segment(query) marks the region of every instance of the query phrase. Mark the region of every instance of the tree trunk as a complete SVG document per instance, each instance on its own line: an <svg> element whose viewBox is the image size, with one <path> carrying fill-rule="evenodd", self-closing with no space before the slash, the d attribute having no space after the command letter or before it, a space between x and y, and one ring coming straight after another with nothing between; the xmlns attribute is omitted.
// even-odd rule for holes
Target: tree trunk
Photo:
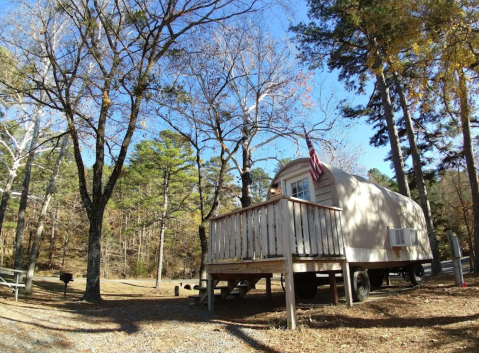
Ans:
<svg viewBox="0 0 479 353"><path fill-rule="evenodd" d="M4 253L5 247L4 240L1 236L0 239L0 267L4 267Z"/></svg>
<svg viewBox="0 0 479 353"><path fill-rule="evenodd" d="M12 186L17 174L16 173L18 167L14 169L13 170L13 166L9 171L6 185L2 194L2 198L0 204L0 242L2 238L2 228L6 212L11 193Z"/></svg>
<svg viewBox="0 0 479 353"><path fill-rule="evenodd" d="M90 223L88 251L87 270L86 289L82 300L94 303L102 302L100 291L100 275L101 253L101 244L102 224L104 209L104 207L92 210L92 212L89 216Z"/></svg>
<svg viewBox="0 0 479 353"><path fill-rule="evenodd" d="M12 173L10 170L9 174L5 188L2 194L2 198L0 204L0 235L1 237L1 233L6 211L11 193L11 188L16 175L16 173Z"/></svg>
<svg viewBox="0 0 479 353"><path fill-rule="evenodd" d="M431 273L433 276L442 274L442 268L437 238L435 233L431 210L426 187L422 170L421 159L416 140L412 120L406 98L399 79L395 73L394 76L395 85L400 97L400 101L406 125L407 134L411 152L415 177L420 198L420 205L423 210L427 227L429 240L433 256L433 260L431 266Z"/></svg>
<svg viewBox="0 0 479 353"><path fill-rule="evenodd" d="M454 186L455 186L455 190L460 202L462 219L467 231L467 241L469 248L470 273L474 273L474 233L468 216L468 212L470 208L466 203L463 196L463 191L461 177L461 171L458 165L457 176L457 184L453 182Z"/></svg>
<svg viewBox="0 0 479 353"><path fill-rule="evenodd" d="M62 253L62 258L61 271L64 271L65 265L66 251L69 239L67 235L65 233L63 236Z"/></svg>
<svg viewBox="0 0 479 353"><path fill-rule="evenodd" d="M393 107L391 101L388 87L382 69L381 69L380 73L376 73L376 78L381 96L385 119L387 124L387 127L394 167L400 193L406 197L410 197L410 192L404 169L404 163L401 148L394 117Z"/></svg>
<svg viewBox="0 0 479 353"><path fill-rule="evenodd" d="M204 223L202 223L199 227L199 234L201 250L201 260L199 272L199 284L201 287L201 280L207 279L206 266L207 261L208 263L208 239L206 233L206 227Z"/></svg>
<svg viewBox="0 0 479 353"><path fill-rule="evenodd" d="M57 220L58 214L58 204L57 202L57 206L53 215L53 219L51 233L50 239L49 256L49 268L52 269L54 268L54 262L53 262L55 247L55 225Z"/></svg>
<svg viewBox="0 0 479 353"><path fill-rule="evenodd" d="M243 156L243 162L241 178L242 182L242 193L241 200L242 208L250 207L252 202L251 191L252 180L251 173L251 153L246 142L243 143L243 148L242 152Z"/></svg>
<svg viewBox="0 0 479 353"><path fill-rule="evenodd" d="M157 289L159 289L161 285L162 272L163 268L164 245L164 241L166 225L166 216L165 214L162 218L161 222L160 235L160 239L158 255L158 260L157 273L155 287Z"/></svg>
<svg viewBox="0 0 479 353"><path fill-rule="evenodd" d="M128 255L127 257L128 242L127 233L125 233L124 238L124 276L126 277L128 273ZM125 215L125 229L128 229L129 223L129 212L128 209Z"/></svg>
<svg viewBox="0 0 479 353"><path fill-rule="evenodd" d="M38 256L39 248L44 227L44 223L47 212L54 188L56 180L60 170L60 165L63 157L65 153L66 148L68 144L68 134L63 139L62 145L53 171L47 188L46 190L42 207L39 217L37 228L29 258L29 262L26 277L25 286L25 290L26 294L32 294L32 281L34 273L36 262Z"/></svg>
<svg viewBox="0 0 479 353"><path fill-rule="evenodd" d="M20 269L23 267L23 240L25 224L25 219L31 175L31 171L36 152L37 143L40 130L40 124L41 108L39 111L35 112L35 123L28 157L25 169L21 196L19 206L17 225L15 241L14 269Z"/></svg>
<svg viewBox="0 0 479 353"><path fill-rule="evenodd" d="M206 226L210 218L214 216L218 210L220 194L222 190L224 182L224 177L227 171L226 167L228 160L224 157L226 153L224 146L222 147L220 155L221 165L220 171L218 173L217 185L214 192L213 200L210 204L211 206L210 210L206 215L205 203L203 193L203 175L201 151L197 144L194 144L196 149L196 159L198 175L198 187L201 218L201 223L198 229L198 233L200 241L201 253L201 261L199 271L199 284L201 287L201 280L207 278L206 269L206 265L208 261L208 238L206 232ZM197 136L195 141L198 141ZM191 143L193 142L190 138Z"/></svg>
<svg viewBox="0 0 479 353"><path fill-rule="evenodd" d="M200 149L196 146L196 159L198 175L198 186L200 207L201 219L201 223L198 228L198 236L199 236L201 252L200 265L198 277L199 283L197 284L201 287L201 280L207 278L206 269L206 264L208 260L208 240L206 234L205 224L208 218L205 213L205 203L203 197L203 179L202 160L200 154Z"/></svg>
<svg viewBox="0 0 479 353"><path fill-rule="evenodd" d="M139 207L137 207L137 227L136 225L137 230L136 233L138 238L137 253L137 267L140 262L141 260L141 256L142 238L142 231L139 226L140 222L140 214Z"/></svg>
<svg viewBox="0 0 479 353"><path fill-rule="evenodd" d="M169 182L170 176L166 171L163 177L164 178L163 189L163 209L161 219L160 237L160 241L158 255L158 263L156 281L155 288L159 290L161 283L161 279L163 267L164 243L166 224L168 205Z"/></svg>
<svg viewBox="0 0 479 353"><path fill-rule="evenodd" d="M474 226L474 263L475 273L479 273L479 186L474 156L473 146L470 122L470 109L468 101L466 78L462 69L457 69L458 81L458 92L460 103L460 111L463 136L463 149L466 160L469 179L471 190L473 204Z"/></svg>
<svg viewBox="0 0 479 353"><path fill-rule="evenodd" d="M469 232L468 235L468 244L470 251L469 255L470 271L468 272L473 273L475 272L475 263L474 261L475 257L475 253L473 237Z"/></svg>

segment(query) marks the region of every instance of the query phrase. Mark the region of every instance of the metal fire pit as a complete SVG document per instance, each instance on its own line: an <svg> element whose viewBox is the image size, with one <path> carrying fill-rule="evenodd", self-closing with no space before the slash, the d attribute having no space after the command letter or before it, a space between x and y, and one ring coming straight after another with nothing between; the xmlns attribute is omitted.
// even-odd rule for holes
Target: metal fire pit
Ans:
<svg viewBox="0 0 479 353"><path fill-rule="evenodd" d="M65 283L64 292L64 297L66 297L67 285L69 282L73 281L73 274L69 273L60 273L60 280L64 282Z"/></svg>

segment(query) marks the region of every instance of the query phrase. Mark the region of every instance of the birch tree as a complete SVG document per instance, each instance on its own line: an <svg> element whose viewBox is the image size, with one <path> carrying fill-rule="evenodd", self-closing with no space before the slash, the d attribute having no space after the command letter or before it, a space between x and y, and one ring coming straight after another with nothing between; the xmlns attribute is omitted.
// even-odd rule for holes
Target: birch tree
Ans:
<svg viewBox="0 0 479 353"><path fill-rule="evenodd" d="M25 166L24 177L20 198L20 203L17 221L17 231L15 245L15 254L14 267L20 269L22 265L23 226L26 206L29 195L28 188L33 161L36 153L40 153L49 149L36 149L42 132L51 126L51 119L46 120L43 108L21 93L26 84L22 70L17 67L18 62L9 51L0 47L0 62L2 69L0 76L0 101L6 109L4 118L0 125L1 133L0 138L3 154L0 158L3 164L7 167L8 175L2 194L2 199L0 203L0 235L9 200L12 193L12 187L20 167Z"/></svg>
<svg viewBox="0 0 479 353"><path fill-rule="evenodd" d="M32 246L30 252L25 284L25 291L28 295L32 293L32 282L39 251L41 239L43 234L45 221L52 196L57 178L60 171L60 166L68 145L69 135L65 135L62 140L62 142L55 165L45 192L37 224Z"/></svg>
<svg viewBox="0 0 479 353"><path fill-rule="evenodd" d="M3 152L0 156L0 162L7 168L8 172L6 180L1 190L2 194L0 205L0 238L5 215L11 195L13 194L20 195L19 192L14 192L12 189L13 184L17 176L19 168L24 165L24 161L27 156L28 146L32 138L34 123L27 119L24 123L12 121L2 122L0 125L0 142Z"/></svg>
<svg viewBox="0 0 479 353"><path fill-rule="evenodd" d="M26 163L24 172L21 192L17 220L17 224L15 240L15 245L14 268L17 269L22 269L23 265L23 239L25 224L25 219L27 204L29 193L29 189L33 164L36 153L40 135L40 131L42 114L42 109L38 109L38 105L33 114L32 120L33 124L33 129Z"/></svg>

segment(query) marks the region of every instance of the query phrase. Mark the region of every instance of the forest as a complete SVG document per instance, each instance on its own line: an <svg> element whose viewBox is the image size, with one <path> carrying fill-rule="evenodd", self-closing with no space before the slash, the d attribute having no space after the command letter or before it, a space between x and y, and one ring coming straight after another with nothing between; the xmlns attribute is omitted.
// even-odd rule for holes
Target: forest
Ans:
<svg viewBox="0 0 479 353"><path fill-rule="evenodd" d="M33 274L67 272L86 277L85 301L100 301L100 278L155 278L158 289L162 279L203 277L208 247L208 222L213 216L264 201L273 176L287 161L308 155L303 132L309 132L322 161L363 177L416 200L424 212L433 255L433 274L441 274L440 262L450 256L446 230L452 230L461 240L463 254L471 258L471 271L479 271L479 185L477 175L477 121L476 116L479 58L479 1L414 0L309 0L306 4L308 19L295 18L292 6L279 1L195 0L191 1L149 0L22 0L3 10L0 32L0 266L27 270L27 293ZM388 146L392 178L375 168L366 171L360 160L367 158L350 140L358 121L366 121L375 133L369 142L373 147ZM338 78L334 91L317 79L321 73ZM363 96L360 105L350 97Z"/></svg>

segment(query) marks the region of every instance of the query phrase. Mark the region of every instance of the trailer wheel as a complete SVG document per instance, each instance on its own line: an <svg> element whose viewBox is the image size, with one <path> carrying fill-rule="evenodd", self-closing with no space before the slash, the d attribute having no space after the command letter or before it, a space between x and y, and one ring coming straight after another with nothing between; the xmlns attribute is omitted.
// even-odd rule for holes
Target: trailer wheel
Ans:
<svg viewBox="0 0 479 353"><path fill-rule="evenodd" d="M313 298L316 294L318 289L316 279L316 273L296 273L294 276L294 280L295 292L297 296L303 299L308 299Z"/></svg>
<svg viewBox="0 0 479 353"><path fill-rule="evenodd" d="M351 269L351 285L353 300L356 302L363 302L368 298L370 290L370 282L369 277L367 272L364 268L360 267L355 267Z"/></svg>
<svg viewBox="0 0 479 353"><path fill-rule="evenodd" d="M420 285L424 283L425 277L425 273L422 264L417 263L410 266L408 271L409 277L409 279L413 285Z"/></svg>
<svg viewBox="0 0 479 353"><path fill-rule="evenodd" d="M376 288L380 288L382 285L383 284L385 275L384 276L384 271L380 270L368 270L368 274L370 283L372 287Z"/></svg>

